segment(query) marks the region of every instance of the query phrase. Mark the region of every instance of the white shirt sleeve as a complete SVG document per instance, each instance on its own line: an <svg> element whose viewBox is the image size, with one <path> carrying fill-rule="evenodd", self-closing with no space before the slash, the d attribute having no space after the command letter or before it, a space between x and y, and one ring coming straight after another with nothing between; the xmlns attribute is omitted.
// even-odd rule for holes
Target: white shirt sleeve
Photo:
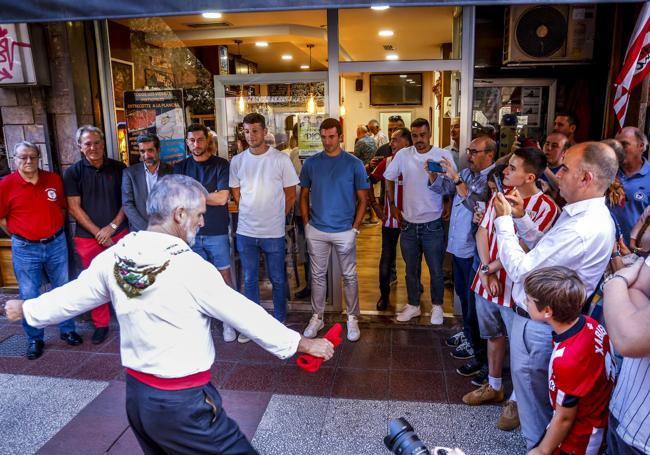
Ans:
<svg viewBox="0 0 650 455"><path fill-rule="evenodd" d="M240 162L242 161L243 155L235 155L232 159L230 163L229 170L229 186L232 188L240 188L240 182L238 174L240 166Z"/></svg>
<svg viewBox="0 0 650 455"><path fill-rule="evenodd" d="M397 153L390 162L386 168L383 175L386 180L396 181L401 173L401 153Z"/></svg>
<svg viewBox="0 0 650 455"><path fill-rule="evenodd" d="M284 154L279 154L281 157L280 163L282 176L283 186L285 188L293 186L298 185L299 181L294 165L291 160L290 157Z"/></svg>
<svg viewBox="0 0 650 455"><path fill-rule="evenodd" d="M539 241L544 235L544 232L541 232L538 227L535 223L530 217L528 213L525 213L522 217L514 219L514 223L517 228L518 236L525 242L528 247L532 249Z"/></svg>

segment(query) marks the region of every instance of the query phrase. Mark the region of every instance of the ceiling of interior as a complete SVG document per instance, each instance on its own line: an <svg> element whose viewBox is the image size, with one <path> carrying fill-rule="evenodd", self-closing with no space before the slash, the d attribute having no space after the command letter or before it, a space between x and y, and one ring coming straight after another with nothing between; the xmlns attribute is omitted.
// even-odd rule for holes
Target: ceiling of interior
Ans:
<svg viewBox="0 0 650 455"><path fill-rule="evenodd" d="M230 54L240 54L246 59L257 63L259 72L300 71L300 65L309 65L309 53L308 44L312 44L311 71L325 70L327 66L327 19L325 10L249 13L226 13L219 19L206 19L199 15L143 19L117 20L133 30L147 31L146 39L150 44L163 47L227 45ZM452 42L452 20L455 7L407 7L376 11L367 8L339 10L339 20L341 60L350 61L384 60L387 53L397 53L401 60L440 58L440 44ZM378 32L387 28L395 33L393 37L379 37ZM264 41L269 43L268 47L256 47L256 41ZM283 54L292 55L292 60L287 61L280 59ZM385 45L391 45L393 50L385 50ZM239 47L234 40L241 40Z"/></svg>

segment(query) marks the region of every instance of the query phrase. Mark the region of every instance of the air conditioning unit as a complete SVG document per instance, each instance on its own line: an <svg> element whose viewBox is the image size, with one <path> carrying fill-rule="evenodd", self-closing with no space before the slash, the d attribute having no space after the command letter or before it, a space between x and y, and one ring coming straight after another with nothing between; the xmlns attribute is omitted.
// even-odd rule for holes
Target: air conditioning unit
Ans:
<svg viewBox="0 0 650 455"><path fill-rule="evenodd" d="M546 63L573 62L582 62L591 60L593 56L595 29L596 5L517 5L506 7L503 63L511 65L526 63L542 64Z"/></svg>

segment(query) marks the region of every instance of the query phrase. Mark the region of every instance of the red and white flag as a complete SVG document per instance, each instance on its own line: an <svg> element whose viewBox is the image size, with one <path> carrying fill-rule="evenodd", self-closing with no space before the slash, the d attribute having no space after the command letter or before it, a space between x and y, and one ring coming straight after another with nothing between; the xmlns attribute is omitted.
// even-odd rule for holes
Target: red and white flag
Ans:
<svg viewBox="0 0 650 455"><path fill-rule="evenodd" d="M627 49L623 67L615 82L614 110L620 126L623 128L627 110L630 94L633 88L641 82L650 70L650 2L645 2L641 11Z"/></svg>

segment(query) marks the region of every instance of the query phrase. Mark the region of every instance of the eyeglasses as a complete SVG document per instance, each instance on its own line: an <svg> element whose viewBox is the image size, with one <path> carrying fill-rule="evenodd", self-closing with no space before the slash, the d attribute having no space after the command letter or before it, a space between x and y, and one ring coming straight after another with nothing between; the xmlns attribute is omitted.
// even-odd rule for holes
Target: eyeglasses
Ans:
<svg viewBox="0 0 650 455"><path fill-rule="evenodd" d="M480 150L468 148L466 150L467 155L473 156L477 154L486 151L484 150Z"/></svg>
<svg viewBox="0 0 650 455"><path fill-rule="evenodd" d="M29 160L33 161L37 161L39 160L39 156L37 155L15 155L14 157L19 160L22 161L29 161Z"/></svg>
<svg viewBox="0 0 650 455"><path fill-rule="evenodd" d="M395 122L399 121L403 122L403 120L401 116L399 115L391 115L393 116L389 116L388 121Z"/></svg>

